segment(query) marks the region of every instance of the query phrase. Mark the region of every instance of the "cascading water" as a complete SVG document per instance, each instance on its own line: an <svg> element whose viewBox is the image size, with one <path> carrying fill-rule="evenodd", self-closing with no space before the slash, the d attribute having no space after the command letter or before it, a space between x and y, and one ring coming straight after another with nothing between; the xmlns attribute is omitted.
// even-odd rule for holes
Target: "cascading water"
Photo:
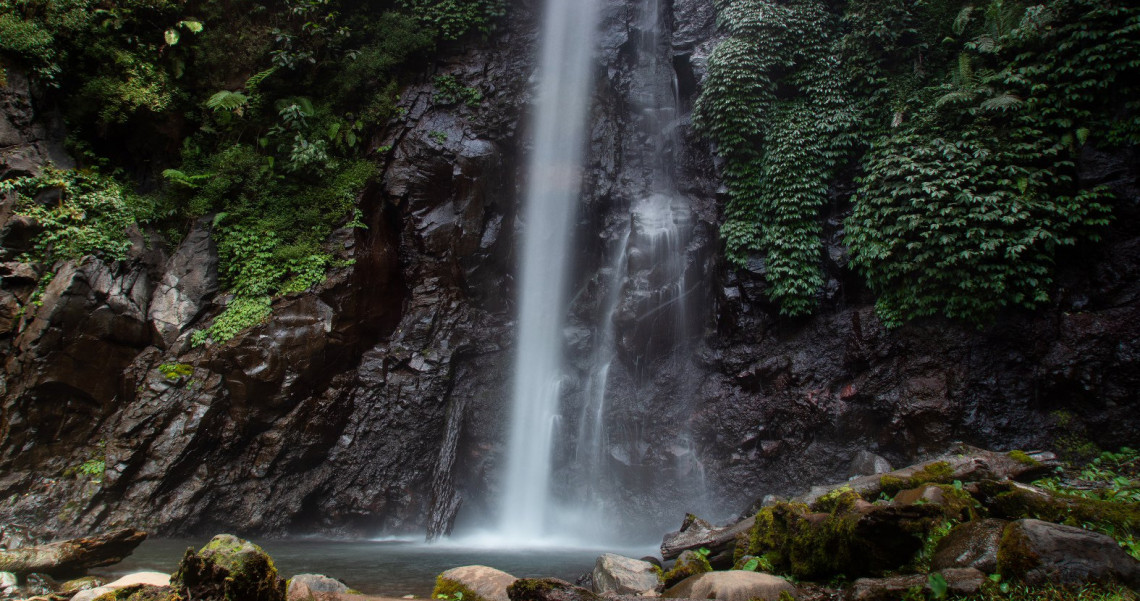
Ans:
<svg viewBox="0 0 1140 601"><path fill-rule="evenodd" d="M626 405L644 404L642 383L659 376L660 365L652 365L660 355L677 362L688 359L685 350L691 331L688 298L697 283L686 277L688 245L692 237L693 219L687 198L676 190L672 154L680 143L677 136L679 109L673 66L668 59L670 48L664 24L669 13L659 0L644 0L631 32L637 61L632 70L628 97L634 123L625 155L637 180L626 216L618 223L620 234L607 250L607 267L600 271L601 288L592 340L593 346L584 375L577 435L572 460L580 482L575 529L595 535L612 534L621 472L641 464L647 449L641 420L626 410L611 408L609 384L617 361L625 361L634 381L622 402ZM684 500L690 502L703 493L703 473L688 431L682 431L666 451L678 458L673 480L696 482L699 491ZM692 392L682 376L684 365L664 366L678 385L670 402L682 407Z"/></svg>
<svg viewBox="0 0 1140 601"><path fill-rule="evenodd" d="M630 183L612 205L610 234L592 316L574 313L589 322L589 352L567 364L563 355L566 319L571 303L567 289L575 211L579 203L588 100L592 97L591 66L597 0L547 0L535 122L535 142L529 166L525 203L518 352L516 360L512 416L500 527L496 538L516 544L573 540L595 542L621 532L615 521L630 471L644 464L649 428L629 406L644 406L644 384L663 376L677 384L669 401L682 414L692 391L684 375L692 329L688 299L699 278L687 276L694 220L687 197L678 192L673 173L673 152L678 145L679 106L666 23L671 12L664 0L643 0L630 32L636 59L629 72L627 95L631 126L622 130L623 176ZM697 454L689 433L681 428L670 443L656 450L676 457L677 473L664 475L671 481L704 482L691 476ZM621 410L611 407L614 372L621 373ZM637 476L638 486L655 486L655 482ZM562 403L576 408L564 420ZM670 357L674 365L660 366L661 357ZM694 495L680 495L676 500L687 504ZM561 470L551 483L554 463Z"/></svg>
<svg viewBox="0 0 1140 601"><path fill-rule="evenodd" d="M534 542L547 534L551 457L562 373L562 350L572 226L579 200L589 101L592 95L591 76L598 0L547 0L542 32L537 101L534 123L534 143L528 166L524 216L518 351L513 389L513 411L508 448L508 458L499 535L517 542Z"/></svg>

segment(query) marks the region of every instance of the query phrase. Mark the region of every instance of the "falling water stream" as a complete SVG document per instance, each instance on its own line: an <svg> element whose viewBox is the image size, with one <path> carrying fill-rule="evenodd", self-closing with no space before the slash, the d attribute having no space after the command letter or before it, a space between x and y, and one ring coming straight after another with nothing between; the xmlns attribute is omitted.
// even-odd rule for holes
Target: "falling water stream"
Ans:
<svg viewBox="0 0 1140 601"><path fill-rule="evenodd" d="M564 426L560 405L570 375L562 354L568 301L567 290L571 237L581 193L580 185L591 78L597 0L547 0L535 122L535 138L527 178L518 348L513 393L513 409L499 537L517 543L581 539L612 532L614 474L608 466L612 458L637 464L643 444L639 423L615 423L609 414L609 380L619 358L618 314L625 314L624 327L643 343L633 352L634 362L648 365L653 358L673 353L688 337L685 251L692 234L692 215L686 198L676 191L672 155L677 143L678 102L665 25L666 14L659 0L644 0L631 30L638 58L630 78L629 97L633 123L624 133L630 142L625 145L639 184L630 189L623 229L608 246L586 373L582 374L576 432ZM582 476L582 486L573 498L551 499L552 455L562 436L571 442L570 468ZM679 453L694 456L690 448Z"/></svg>
<svg viewBox="0 0 1140 601"><path fill-rule="evenodd" d="M581 191L581 177L589 102L592 96L592 62L599 0L547 0L542 33L533 147L529 162L524 207L519 337L513 391L513 413L508 445L508 460L499 533L505 539L522 543L534 542L547 536L551 458L562 374L562 349L572 228Z"/></svg>

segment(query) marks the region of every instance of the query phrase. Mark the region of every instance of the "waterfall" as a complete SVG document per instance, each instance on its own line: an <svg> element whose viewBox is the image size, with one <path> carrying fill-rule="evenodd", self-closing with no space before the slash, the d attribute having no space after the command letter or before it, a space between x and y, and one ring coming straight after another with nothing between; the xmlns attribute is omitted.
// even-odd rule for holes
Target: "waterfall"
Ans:
<svg viewBox="0 0 1140 601"><path fill-rule="evenodd" d="M523 239L519 332L506 472L501 512L500 536L521 542L539 540L547 533L551 460L562 375L562 352L571 234L579 198L589 102L592 95L592 65L598 0L546 0L538 78L537 102L533 124L534 142L528 166L522 225Z"/></svg>

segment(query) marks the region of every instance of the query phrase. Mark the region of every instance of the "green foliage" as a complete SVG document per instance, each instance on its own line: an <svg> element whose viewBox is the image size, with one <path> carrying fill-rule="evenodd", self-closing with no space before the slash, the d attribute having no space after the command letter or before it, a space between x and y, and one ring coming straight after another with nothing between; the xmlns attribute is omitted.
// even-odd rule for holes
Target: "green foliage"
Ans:
<svg viewBox="0 0 1140 601"><path fill-rule="evenodd" d="M453 580L445 578L441 575L437 577L435 586L432 593L431 598L443 601L464 601L487 601L480 595L461 583Z"/></svg>
<svg viewBox="0 0 1140 601"><path fill-rule="evenodd" d="M109 178L94 173L75 170L61 170L47 165L38 176L28 176L0 181L0 193L13 192L17 194L16 208L18 213L34 220L44 229L35 239L32 252L24 259L49 263L66 259L77 259L85 255L96 255L112 260L124 258L130 246L126 233L127 228L135 221L136 215L121 186Z"/></svg>
<svg viewBox="0 0 1140 601"><path fill-rule="evenodd" d="M419 21L424 26L436 32L443 40L456 40L471 31L478 31L484 34L490 33L494 20L504 15L506 10L506 0L399 0L400 5L409 10Z"/></svg>
<svg viewBox="0 0 1140 601"><path fill-rule="evenodd" d="M191 344L197 346L208 342L219 343L227 342L241 332L263 322L271 313L271 298L266 295L254 297L237 297L231 300L222 313L216 317L211 325L204 329L194 331L191 335Z"/></svg>
<svg viewBox="0 0 1140 601"><path fill-rule="evenodd" d="M780 304L782 314L807 314L815 307L815 296L822 283L819 210L826 204L830 180L845 161L850 142L848 132L854 121L833 52L835 20L819 0L795 0L791 2L722 0L717 3L720 22L731 36L710 55L708 80L695 106L695 122L717 145L717 151L725 160L724 175L730 198L721 230L729 260L742 266L753 251L764 254L769 296Z"/></svg>
<svg viewBox="0 0 1140 601"><path fill-rule="evenodd" d="M1096 237L1108 220L1110 194L1077 181L1075 159L1083 145L1128 146L1140 141L1140 58L1140 9L1117 1L1053 0L1036 5L1000 0L969 4L954 1L825 3L808 0L717 0L719 21L728 36L710 56L707 82L696 105L695 122L717 145L729 194L722 229L728 260L741 266L755 254L762 256L770 297L791 316L811 312L822 281L819 213L852 160L863 172L844 231L852 263L879 296L879 315L889 327L923 316L942 315L984 325L1005 307L1033 308L1048 300L1058 251Z"/></svg>
<svg viewBox="0 0 1140 601"><path fill-rule="evenodd" d="M945 578L939 573L931 573L928 577L927 586L931 592L931 596L935 599L942 599L946 597L948 590L948 584Z"/></svg>
<svg viewBox="0 0 1140 601"><path fill-rule="evenodd" d="M164 363L159 365L158 370L167 380L177 380L192 375L194 370L193 366L185 363Z"/></svg>
<svg viewBox="0 0 1140 601"><path fill-rule="evenodd" d="M880 485L883 493L892 497L900 491L915 488L927 483L948 484L953 480L953 469L947 462L937 461L926 465L910 477L901 477L887 474L880 477Z"/></svg>
<svg viewBox="0 0 1140 601"><path fill-rule="evenodd" d="M683 553L670 570L659 576L666 589L693 575L712 571L712 567L708 560L709 550L703 548L695 551Z"/></svg>
<svg viewBox="0 0 1140 601"><path fill-rule="evenodd" d="M476 88L461 85L454 76L444 75L434 78L435 93L433 97L433 103L444 106L463 103L472 108L477 108L483 99L482 93Z"/></svg>
<svg viewBox="0 0 1140 601"><path fill-rule="evenodd" d="M1134 50L1140 39L1140 11L1077 0L1061 0L1029 8L1017 3L994 0L955 15L951 34L942 45L960 48L946 79L909 95L906 123L880 135L867 155L853 214L846 224L853 264L880 295L878 307L882 320L892 327L912 318L938 314L983 324L1006 306L1032 308L1049 299L1054 259L1059 248L1098 238L1095 229L1108 223L1108 191L1083 187L1076 181L1075 154L1098 131L1106 132L1104 143L1116 143L1130 136L1113 121L1132 85L1120 79L1137 71ZM1095 40L1112 38L1121 42L1119 51Z"/></svg>
<svg viewBox="0 0 1140 601"><path fill-rule="evenodd" d="M847 242L852 250L852 264L864 272L872 288L881 292L878 304L879 317L889 326L896 326L907 320L938 313L964 320L983 321L1010 303L1030 308L1047 300L1056 247L1074 244L1079 228L1105 224L1107 209L1104 190L1079 190L1070 196L1058 196L1053 185L1071 180L1072 162L1039 168L1031 163L1058 152L1047 140L1026 140L1021 156L1005 148L994 138L965 130L960 135L931 138L921 135L895 135L884 139L870 151L853 215L847 221Z"/></svg>
<svg viewBox="0 0 1140 601"><path fill-rule="evenodd" d="M1035 481L1034 485L1070 499L1070 504L1076 504L1077 508L1050 509L1046 512L1088 529L1099 531L1114 537L1129 554L1140 561L1140 542L1136 537L1140 524L1140 451L1124 446L1117 452L1106 452L1082 466L1071 467L1069 471L1074 472L1076 477L1059 475Z"/></svg>
<svg viewBox="0 0 1140 601"><path fill-rule="evenodd" d="M1090 584L1069 587L1049 584L1038 586L1001 582L1000 577L997 582L987 581L979 593L954 598L964 601L1136 601L1140 598L1136 593L1121 585L1103 584Z"/></svg>

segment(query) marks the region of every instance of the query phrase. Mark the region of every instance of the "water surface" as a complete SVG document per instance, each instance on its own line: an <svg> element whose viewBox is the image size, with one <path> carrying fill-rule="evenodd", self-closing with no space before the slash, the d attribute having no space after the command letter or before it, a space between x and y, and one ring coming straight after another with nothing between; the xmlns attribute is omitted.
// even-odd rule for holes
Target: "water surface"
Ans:
<svg viewBox="0 0 1140 601"><path fill-rule="evenodd" d="M368 594L400 597L405 595L430 596L436 576L441 572L457 566L476 564L492 566L519 577L552 576L573 582L581 574L592 569L598 555L610 551L638 557L655 552L652 548L623 550L553 547L519 549L497 548L480 548L453 543L429 544L399 540L369 541L338 541L318 539L292 539L288 540L256 540L273 558L282 576L287 578L298 573L318 573L342 580L350 587ZM93 572L100 575L116 577L138 571L174 572L187 547L202 548L210 539L148 539L129 557L119 564Z"/></svg>

